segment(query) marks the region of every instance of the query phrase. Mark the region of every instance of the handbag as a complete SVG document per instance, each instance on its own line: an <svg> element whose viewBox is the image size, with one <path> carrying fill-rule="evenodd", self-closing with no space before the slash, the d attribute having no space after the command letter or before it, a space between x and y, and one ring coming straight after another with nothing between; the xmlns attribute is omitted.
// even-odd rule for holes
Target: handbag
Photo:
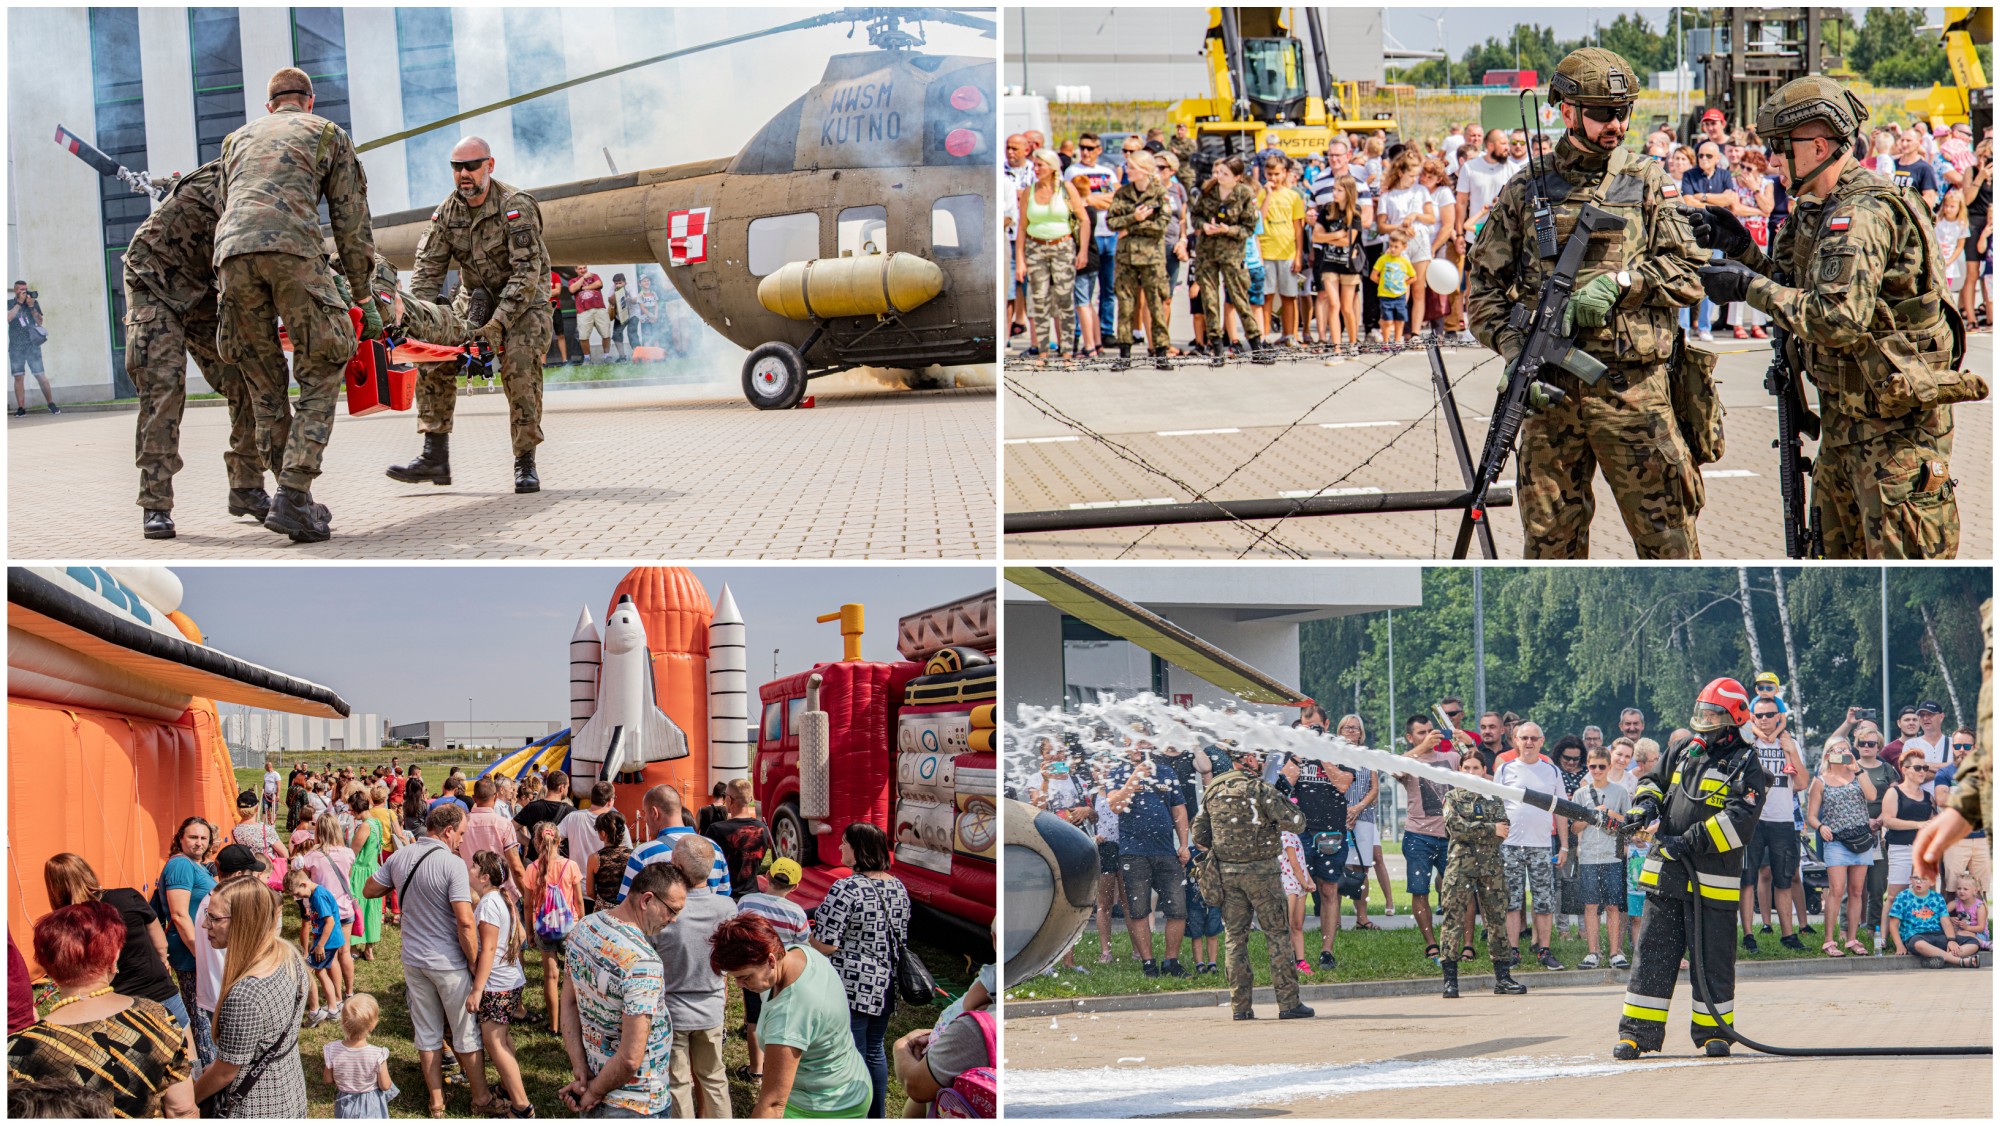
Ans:
<svg viewBox="0 0 2000 1126"><path fill-rule="evenodd" d="M942 992L922 959L909 949L906 939L895 943L895 995L905 1003L913 1005L933 1005ZM889 917L885 903L883 916ZM877 894L887 894L881 890Z"/></svg>
<svg viewBox="0 0 2000 1126"><path fill-rule="evenodd" d="M1857 854L1872 852L1877 846L1876 832L1865 824L1834 833L1834 840L1850 851Z"/></svg>
<svg viewBox="0 0 2000 1126"><path fill-rule="evenodd" d="M29 343L36 346L44 344L48 339L48 333L43 325L30 323L26 328Z"/></svg>
<svg viewBox="0 0 2000 1126"><path fill-rule="evenodd" d="M203 1118L228 1118L254 1088L277 1057L284 1046L285 1038L281 1037L268 1046L240 1073L240 1077L198 1104L199 1115ZM304 1017L307 992L304 981L298 983L296 1003L291 1025L296 1029ZM296 965L296 959L288 959L287 966Z"/></svg>

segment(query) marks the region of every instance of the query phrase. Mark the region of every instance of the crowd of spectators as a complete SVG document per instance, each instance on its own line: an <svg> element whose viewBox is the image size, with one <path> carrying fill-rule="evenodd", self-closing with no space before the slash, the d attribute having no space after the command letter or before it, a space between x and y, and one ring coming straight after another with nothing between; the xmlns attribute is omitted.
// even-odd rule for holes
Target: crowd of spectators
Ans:
<svg viewBox="0 0 2000 1126"><path fill-rule="evenodd" d="M1970 727L1946 731L1943 707L1930 699L1902 708L1889 742L1870 709L1850 707L1843 722L1809 748L1775 673L1758 673L1746 736L1774 780L1744 857L1740 942L1753 953L1764 943L1826 956L1910 954L1969 966L1989 944L1990 854L1982 832L1948 850L1935 888L1912 873L1911 842L1976 742ZM1026 798L1093 835L1099 847L1101 873L1095 923L1100 965L1117 960L1111 939L1120 914L1135 958L1146 977L1219 974L1210 940L1222 927L1194 884L1189 830L1208 784L1231 767L1217 746L1180 746L1148 732L1102 731L1089 748L1044 738L1034 749L1040 768ZM1354 928L1373 929L1370 876L1376 876L1382 916L1397 910L1381 845L1386 837L1403 858L1404 891L1428 959L1470 955L1440 950L1433 904L1441 901L1450 845L1443 826L1445 784L1423 778L1295 758L1274 782L1299 806L1306 823L1275 863L1293 909L1291 945L1301 974L1335 972L1344 899ZM1645 906L1635 876L1651 840L1643 826L1611 831L1509 800L1502 855L1507 894L1507 949L1520 939L1524 958L1552 970L1567 968L1550 945L1557 936L1583 942L1582 968L1628 968ZM1496 782L1558 794L1586 807L1623 812L1666 746L1689 735L1684 728L1652 735L1643 711L1626 707L1610 730L1593 724L1551 741L1539 723L1506 710L1470 717L1461 699L1447 698L1432 713L1407 716L1394 751L1416 762L1491 776ZM1369 746L1361 718L1347 714L1331 725L1322 709L1308 705L1294 725ZM1318 959L1310 958L1303 926L1309 911L1320 918ZM1086 972L1071 950L1049 973ZM1180 959L1186 939L1195 942L1192 969Z"/></svg>
<svg viewBox="0 0 2000 1126"><path fill-rule="evenodd" d="M190 1116L257 1118L306 1118L308 1065L333 1085L336 1118L388 1118L401 1093L390 1077L391 1049L370 1043L384 1000L356 988L355 960L373 961L385 925L398 929L400 990L433 1118L445 1115L448 1085L464 1086L476 1115L535 1118L514 1038L544 1031L566 1051L574 1078L558 1092L568 1111L586 1117L885 1117L898 962L909 954L910 897L891 872L888 837L870 822L845 827L840 860L854 873L832 884L813 918L791 899L804 873L797 861L779 856L746 778L720 788L699 832L672 786L648 789L629 820L606 781L575 802L563 771L534 768L518 779L443 773L434 797L421 767L394 760L374 769L267 765L261 787L238 795L236 824L226 831L193 817L180 826L153 895L101 885L87 859L69 852L47 858L43 872L53 910L34 922L34 957L55 988L40 1008L10 936L10 1107L63 1117ZM992 1091L990 977L936 1024L895 1044L894 1065L915 1107ZM750 1063L735 1076L757 1089L753 1107L733 1107L723 1057L730 988L741 990ZM337 1021L341 1035L310 1066L299 1049L300 1029ZM539 957L545 1010L528 1009L527 953Z"/></svg>
<svg viewBox="0 0 2000 1126"><path fill-rule="evenodd" d="M1281 347L1320 346L1340 354L1370 344L1431 339L1468 344L1461 289L1444 296L1428 283L1431 262L1448 261L1457 277L1503 185L1547 149L1544 137L1467 123L1445 136L1387 141L1381 131L1338 135L1305 159L1280 151L1278 134L1268 133L1246 167L1262 215L1243 252L1259 334ZM1037 130L1008 137L1002 169L1012 190L1003 193L1011 333L1030 359L1058 353L1098 356L1115 322L1116 233L1106 225L1106 211L1131 155L1148 154L1167 180L1170 223L1164 239L1170 286L1186 298L1194 323L1170 354L1201 354L1207 334L1192 265L1200 235L1187 220L1199 162L1184 125L1129 134L1083 133L1055 144ZM1911 189L1931 208L1948 289L1971 329L1991 326L1992 137L1974 140L1968 125L1930 128L1920 120L1877 126L1868 138L1867 167ZM1791 209L1786 153L1711 107L1685 142L1664 125L1633 140L1638 153L1664 164L1683 207L1726 206L1738 216L1764 250ZM1720 327L1739 339L1765 339L1768 317L1741 301L1719 310L1706 300L1680 315L1691 336L1709 342ZM1245 338L1231 312L1231 348ZM1165 324L1140 330L1172 334Z"/></svg>

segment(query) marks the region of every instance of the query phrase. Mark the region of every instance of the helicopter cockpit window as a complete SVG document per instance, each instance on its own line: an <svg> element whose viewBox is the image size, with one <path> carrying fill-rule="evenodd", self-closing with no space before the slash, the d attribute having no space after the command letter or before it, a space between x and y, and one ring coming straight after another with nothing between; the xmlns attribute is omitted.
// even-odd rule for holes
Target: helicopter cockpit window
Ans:
<svg viewBox="0 0 2000 1126"><path fill-rule="evenodd" d="M837 221L837 255L843 257L851 255L857 256L888 252L886 233L886 208L876 205L846 208L839 213Z"/></svg>
<svg viewBox="0 0 2000 1126"><path fill-rule="evenodd" d="M801 213L757 218L750 223L747 234L747 262L750 275L760 277L773 273L791 262L813 260L819 256L819 216L815 213Z"/></svg>
<svg viewBox="0 0 2000 1126"><path fill-rule="evenodd" d="M933 259L974 258L985 245L985 228L988 209L985 199L977 195L968 194L942 197L933 204L931 236Z"/></svg>

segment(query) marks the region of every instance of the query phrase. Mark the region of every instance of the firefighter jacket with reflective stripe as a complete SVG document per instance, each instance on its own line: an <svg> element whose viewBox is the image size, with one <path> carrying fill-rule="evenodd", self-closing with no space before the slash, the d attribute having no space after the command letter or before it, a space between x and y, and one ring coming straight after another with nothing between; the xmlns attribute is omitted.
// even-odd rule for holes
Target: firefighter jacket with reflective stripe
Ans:
<svg viewBox="0 0 2000 1126"><path fill-rule="evenodd" d="M1642 891L1686 900L1698 893L1712 903L1727 903L1732 909L1740 900L1744 849L1753 837L1771 781L1756 752L1733 727L1714 733L1705 748L1700 737L1686 740L1665 752L1654 770L1639 781L1628 822L1638 826L1658 817L1656 834L1681 836L1681 849L1692 862L1697 880L1690 882L1680 852L1670 856L1655 842L1643 862L1639 880Z"/></svg>

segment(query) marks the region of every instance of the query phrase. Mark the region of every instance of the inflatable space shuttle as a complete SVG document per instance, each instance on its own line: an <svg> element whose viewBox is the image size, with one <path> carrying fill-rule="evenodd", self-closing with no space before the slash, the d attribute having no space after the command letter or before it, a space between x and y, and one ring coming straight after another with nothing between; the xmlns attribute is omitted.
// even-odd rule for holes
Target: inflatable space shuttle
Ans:
<svg viewBox="0 0 2000 1126"><path fill-rule="evenodd" d="M619 780L621 775L636 775L646 764L682 758L689 754L687 734L659 707L655 693L652 657L638 611L629 595L622 595L606 621L601 641L586 608L571 641L571 731L570 758L573 769L573 792L587 793L598 779Z"/></svg>

